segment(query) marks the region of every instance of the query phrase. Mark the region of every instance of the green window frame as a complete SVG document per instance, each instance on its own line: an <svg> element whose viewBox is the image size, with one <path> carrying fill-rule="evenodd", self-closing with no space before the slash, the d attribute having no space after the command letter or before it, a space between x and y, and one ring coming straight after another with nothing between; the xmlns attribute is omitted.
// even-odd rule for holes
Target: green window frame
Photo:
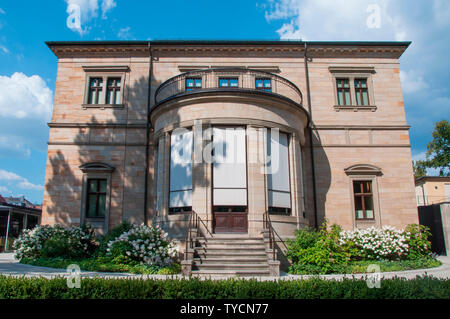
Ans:
<svg viewBox="0 0 450 319"><path fill-rule="evenodd" d="M372 180L354 180L353 183L354 198L355 210L355 216L356 220L374 220L374 208L373 193Z"/></svg>
<svg viewBox="0 0 450 319"><path fill-rule="evenodd" d="M106 204L107 182L107 179L91 178L87 180L88 189L87 192L86 215L87 218L105 218Z"/></svg>
<svg viewBox="0 0 450 319"><path fill-rule="evenodd" d="M367 83L367 79L363 79L359 78L361 79L355 79L354 82L355 89L356 105L361 106L366 106L370 105L369 100L368 87Z"/></svg>
<svg viewBox="0 0 450 319"><path fill-rule="evenodd" d="M338 105L342 106L345 105L351 105L351 104L350 83L348 78L338 78L337 80L336 78L337 95Z"/></svg>

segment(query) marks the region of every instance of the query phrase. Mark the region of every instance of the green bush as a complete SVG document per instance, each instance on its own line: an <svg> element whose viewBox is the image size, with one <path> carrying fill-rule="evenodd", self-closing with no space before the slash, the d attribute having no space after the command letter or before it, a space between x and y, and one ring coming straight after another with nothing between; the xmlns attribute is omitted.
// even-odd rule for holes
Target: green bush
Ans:
<svg viewBox="0 0 450 319"><path fill-rule="evenodd" d="M352 256L353 251L351 244L339 245L339 235L342 229L337 225L332 225L328 231L326 221L321 227L319 232L310 229L306 229L297 231L295 240L288 241L287 246L287 256L292 262L290 269L290 273L305 274L309 273L314 274L339 273L345 269Z"/></svg>
<svg viewBox="0 0 450 319"><path fill-rule="evenodd" d="M421 225L414 224L410 224L405 228L405 232L408 234L408 238L407 243L409 247L409 251L408 258L411 259L420 259L421 257L429 255L431 251L431 243L429 239L431 237L431 233L428 227Z"/></svg>
<svg viewBox="0 0 450 319"><path fill-rule="evenodd" d="M99 246L95 254L97 256L106 256L109 242L114 240L119 237L122 233L128 232L131 229L132 225L126 221L123 221L122 223L117 226L113 228L106 234L100 237L99 242Z"/></svg>
<svg viewBox="0 0 450 319"><path fill-rule="evenodd" d="M171 275L180 273L181 267L179 264L175 263L168 267L163 268L141 264L137 262L131 263L128 260L125 264L120 258L105 257L87 258L78 260L59 258L52 258L22 259L21 263L37 266L54 268L65 269L72 264L77 264L81 270L87 271L104 272L119 272L139 274L154 274Z"/></svg>
<svg viewBox="0 0 450 319"><path fill-rule="evenodd" d="M450 280L423 276L410 280L397 278L391 279L382 279L380 288L368 288L366 280L346 279L340 281L315 278L305 280L285 281L274 281L242 280L234 279L217 281L193 279L168 279L164 280L144 279L116 279L86 278L82 279L80 288L68 288L66 278L59 277L53 279L0 276L0 299L9 298L23 299L27 298L40 299L65 299L70 298L103 299L228 299L232 298L245 299L328 299L332 298L353 299L416 299L433 298L450 299Z"/></svg>
<svg viewBox="0 0 450 319"><path fill-rule="evenodd" d="M52 226L47 225L37 226L30 230L24 229L18 239L14 241L15 257L20 260L24 258L52 258L56 257L67 258L86 258L91 256L97 248L97 243L95 239L94 231L89 226L75 227L65 227L57 224Z"/></svg>

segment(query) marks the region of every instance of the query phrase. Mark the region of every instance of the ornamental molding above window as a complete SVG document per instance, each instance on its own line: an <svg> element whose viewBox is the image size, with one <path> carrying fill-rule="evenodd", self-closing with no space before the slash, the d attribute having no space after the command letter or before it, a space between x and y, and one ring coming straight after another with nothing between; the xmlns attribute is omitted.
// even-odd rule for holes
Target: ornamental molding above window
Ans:
<svg viewBox="0 0 450 319"><path fill-rule="evenodd" d="M83 164L82 165L78 167L85 173L96 172L96 173L100 172L107 173L112 173L115 169L114 167L108 164L100 162L92 162Z"/></svg>
<svg viewBox="0 0 450 319"><path fill-rule="evenodd" d="M345 173L348 175L375 175L379 176L382 175L382 171L379 167L369 164L356 164L344 169Z"/></svg>
<svg viewBox="0 0 450 319"><path fill-rule="evenodd" d="M127 65L107 66L102 65L100 66L82 66L83 70L86 72L129 72L130 70L128 66Z"/></svg>
<svg viewBox="0 0 450 319"><path fill-rule="evenodd" d="M328 70L332 73L367 73L371 74L375 73L375 67L371 66L330 66Z"/></svg>

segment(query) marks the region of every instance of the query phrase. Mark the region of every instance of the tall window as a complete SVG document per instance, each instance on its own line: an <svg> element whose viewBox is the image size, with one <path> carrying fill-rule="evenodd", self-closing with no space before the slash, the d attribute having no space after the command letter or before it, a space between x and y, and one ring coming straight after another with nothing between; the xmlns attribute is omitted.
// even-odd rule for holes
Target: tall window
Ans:
<svg viewBox="0 0 450 319"><path fill-rule="evenodd" d="M121 87L121 78L108 78L107 83L107 89L106 104L110 104L113 105L117 104L121 104L121 93L120 95Z"/></svg>
<svg viewBox="0 0 450 319"><path fill-rule="evenodd" d="M256 78L255 81L255 85L256 89L261 90L268 92L271 92L272 90L271 83L271 79L269 78Z"/></svg>
<svg viewBox="0 0 450 319"><path fill-rule="evenodd" d="M105 217L106 201L107 179L88 179L87 184L88 184L87 197L87 217L90 218L101 217Z"/></svg>
<svg viewBox="0 0 450 319"><path fill-rule="evenodd" d="M215 212L246 212L247 208L247 173L246 150L246 130L242 127L213 127L213 203Z"/></svg>
<svg viewBox="0 0 450 319"><path fill-rule="evenodd" d="M202 86L202 79L200 78L186 78L185 89L187 91L191 91L195 89L200 89Z"/></svg>
<svg viewBox="0 0 450 319"><path fill-rule="evenodd" d="M170 173L170 183L169 206L169 213L187 212L192 210L192 161L193 139L192 130L182 129L175 129L171 135L171 150Z"/></svg>
<svg viewBox="0 0 450 319"><path fill-rule="evenodd" d="M355 219L374 219L374 207L373 200L372 181L353 181L354 198L355 208Z"/></svg>
<svg viewBox="0 0 450 319"><path fill-rule="evenodd" d="M369 105L368 89L367 84L367 79L355 79L354 83L355 87L356 103L358 105L365 105L365 106Z"/></svg>
<svg viewBox="0 0 450 319"><path fill-rule="evenodd" d="M238 87L238 78L219 78L219 87Z"/></svg>
<svg viewBox="0 0 450 319"><path fill-rule="evenodd" d="M288 135L285 133L268 131L267 140L268 176L268 199L269 213L278 214L290 215L291 211L290 179L289 164L289 146Z"/></svg>
<svg viewBox="0 0 450 319"><path fill-rule="evenodd" d="M101 98L103 86L103 79L101 78L90 78L89 87L88 105L89 104L99 104L103 102Z"/></svg>
<svg viewBox="0 0 450 319"><path fill-rule="evenodd" d="M337 89L338 105L349 105L351 104L350 91L349 79L337 79L336 81L337 85Z"/></svg>

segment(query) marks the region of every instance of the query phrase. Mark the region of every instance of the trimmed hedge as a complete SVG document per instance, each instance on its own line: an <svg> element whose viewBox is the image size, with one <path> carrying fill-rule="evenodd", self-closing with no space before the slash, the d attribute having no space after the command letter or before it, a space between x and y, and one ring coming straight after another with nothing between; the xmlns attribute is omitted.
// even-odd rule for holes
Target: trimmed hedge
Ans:
<svg viewBox="0 0 450 319"><path fill-rule="evenodd" d="M0 298L60 299L73 298L98 299L249 299L342 299L399 299L450 298L450 280L445 280L425 276L410 280L399 278L381 280L381 288L368 288L366 281L358 279L346 279L342 281L313 278L305 280L285 281L264 281L236 279L223 280L173 279L162 280L150 279L119 279L85 278L81 280L81 288L67 288L67 278L61 277L50 279L0 276Z"/></svg>

